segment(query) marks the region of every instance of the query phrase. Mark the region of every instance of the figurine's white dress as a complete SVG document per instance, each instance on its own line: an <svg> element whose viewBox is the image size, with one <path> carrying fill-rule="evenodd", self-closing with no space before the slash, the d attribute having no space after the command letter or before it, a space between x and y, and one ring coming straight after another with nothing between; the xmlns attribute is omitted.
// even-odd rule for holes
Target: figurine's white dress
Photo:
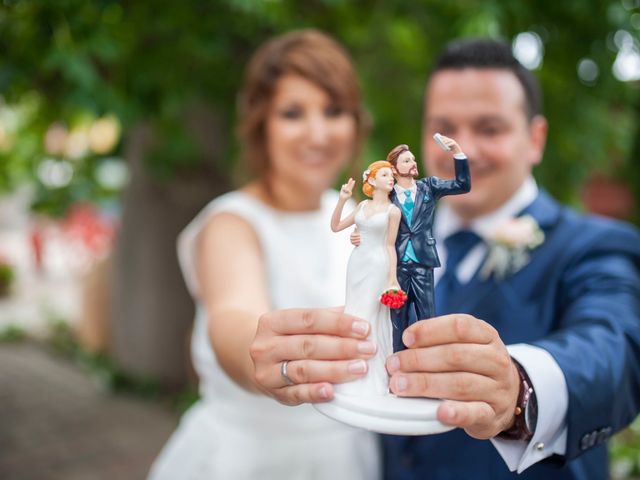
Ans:
<svg viewBox="0 0 640 480"><path fill-rule="evenodd" d="M324 416L308 405L288 407L264 396L250 393L233 382L219 365L209 340L205 306L197 300L198 283L195 272L197 237L211 217L220 212L230 212L243 218L254 228L259 239L266 263L267 283L273 309L335 306L343 303L345 267L350 247L347 231L339 236L330 231L330 220L338 195L332 191L324 194L320 211L305 213L287 213L274 210L242 192L232 192L213 201L193 220L180 236L178 246L179 258L188 288L196 300L196 316L192 339L193 362L200 379L201 399L183 417L178 428L152 467L149 478L155 480L225 480L282 479L301 480L375 479L380 477L380 454L375 436L371 433L341 424Z"/></svg>
<svg viewBox="0 0 640 480"><path fill-rule="evenodd" d="M389 308L381 304L379 300L380 296L389 285L389 262L387 246L387 236L389 221L389 214L392 204L384 211L367 216L364 211L368 201L365 201L355 216L355 222L360 234L360 245L353 250L348 262L345 312L369 321L371 325L370 340L378 346L375 356L368 361L369 372L363 378L336 386L336 393L370 397L388 395L388 377L385 366L385 359L393 353L392 340L392 327Z"/></svg>

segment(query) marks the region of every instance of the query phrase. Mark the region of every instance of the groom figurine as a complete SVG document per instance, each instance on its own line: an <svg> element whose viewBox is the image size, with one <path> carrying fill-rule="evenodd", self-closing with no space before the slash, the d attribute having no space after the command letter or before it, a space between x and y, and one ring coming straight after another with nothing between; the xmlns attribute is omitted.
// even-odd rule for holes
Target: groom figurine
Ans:
<svg viewBox="0 0 640 480"><path fill-rule="evenodd" d="M407 295L407 302L399 309L391 309L391 316L393 327L393 343L394 351L403 350L402 334L406 327L417 320L435 317L434 294L434 276L433 269L441 265L436 249L432 230L436 203L439 198L448 195L455 195L470 192L471 182L468 161L466 156L455 141L440 135L445 148L453 152L455 175L454 180L443 180L432 175L416 181L418 173L415 157L406 144L399 145L392 149L386 158L394 167L394 172L397 182L390 195L391 201L400 208L402 215L396 242L397 259L397 277L400 285Z"/></svg>

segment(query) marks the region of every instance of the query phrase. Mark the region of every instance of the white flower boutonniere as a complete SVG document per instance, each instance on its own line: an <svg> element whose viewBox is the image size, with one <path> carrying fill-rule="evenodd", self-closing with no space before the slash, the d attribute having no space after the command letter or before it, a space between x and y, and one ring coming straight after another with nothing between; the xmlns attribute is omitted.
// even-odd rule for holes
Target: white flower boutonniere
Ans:
<svg viewBox="0 0 640 480"><path fill-rule="evenodd" d="M502 279L506 276L515 273L524 267L529 261L529 252L544 243L545 236L535 219L530 214L521 217L510 219L494 232L493 236L487 239L489 249L489 253L480 273L485 280L494 274L497 279Z"/></svg>

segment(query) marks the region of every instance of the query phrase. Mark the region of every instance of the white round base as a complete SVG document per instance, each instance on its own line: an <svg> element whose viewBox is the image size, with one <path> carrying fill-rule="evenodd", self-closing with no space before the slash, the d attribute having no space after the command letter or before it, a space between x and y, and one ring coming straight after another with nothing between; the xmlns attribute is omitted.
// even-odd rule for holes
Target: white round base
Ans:
<svg viewBox="0 0 640 480"><path fill-rule="evenodd" d="M398 397L394 395L369 397L354 396L335 393L332 402L314 404L315 408L322 413L331 418L350 425L380 433L402 435L424 435L442 433L450 430L454 427L443 424L437 420L436 411L442 400L421 398L414 398Z"/></svg>

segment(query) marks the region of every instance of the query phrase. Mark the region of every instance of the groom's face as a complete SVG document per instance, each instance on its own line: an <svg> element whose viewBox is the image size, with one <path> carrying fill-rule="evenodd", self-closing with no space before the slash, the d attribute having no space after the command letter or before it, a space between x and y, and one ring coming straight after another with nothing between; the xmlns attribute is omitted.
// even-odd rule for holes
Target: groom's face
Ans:
<svg viewBox="0 0 640 480"><path fill-rule="evenodd" d="M444 198L463 218L471 219L493 211L505 203L515 192L529 175L532 169L541 159L546 137L546 121L540 116L529 119L526 114L524 89L513 72L507 70L466 68L459 70L443 70L434 74L427 87L422 142L428 174L448 179L454 177L454 164L451 153L442 151L431 136L437 132L455 139L468 157L471 171L471 193Z"/></svg>
<svg viewBox="0 0 640 480"><path fill-rule="evenodd" d="M409 177L414 178L418 175L417 164L414 155L410 151L406 151L398 156L396 164L396 170L399 177Z"/></svg>

